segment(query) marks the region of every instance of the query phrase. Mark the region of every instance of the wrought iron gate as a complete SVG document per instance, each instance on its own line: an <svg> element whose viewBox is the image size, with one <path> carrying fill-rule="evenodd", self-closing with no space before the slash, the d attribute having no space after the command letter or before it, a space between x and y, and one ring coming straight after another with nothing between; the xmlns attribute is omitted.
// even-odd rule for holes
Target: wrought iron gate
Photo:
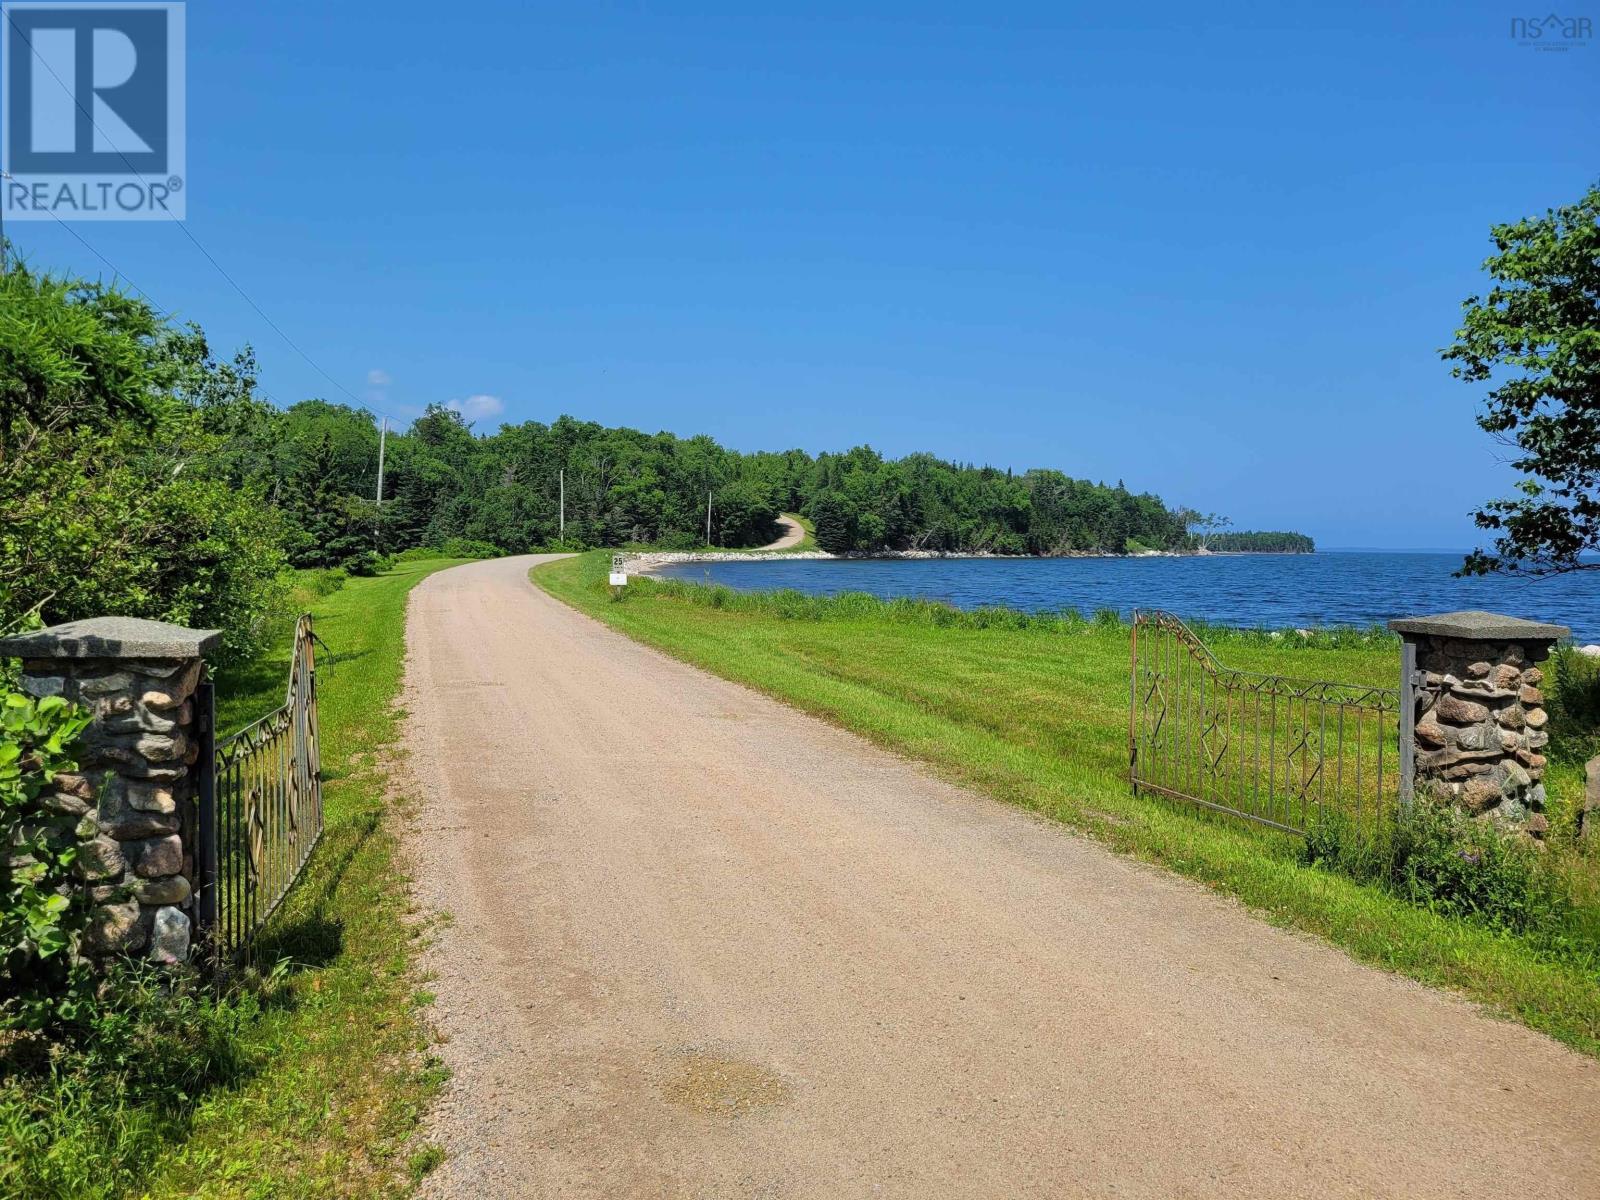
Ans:
<svg viewBox="0 0 1600 1200"><path fill-rule="evenodd" d="M1130 777L1135 787L1303 834L1321 811L1338 811L1357 823L1392 817L1400 798L1399 690L1293 678L1227 669L1177 617L1162 611L1135 611L1132 630L1129 735Z"/></svg>
<svg viewBox="0 0 1600 1200"><path fill-rule="evenodd" d="M297 618L286 698L283 707L224 738L214 738L214 711L209 683L201 694L202 765L199 805L197 919L202 938L208 936L218 956L233 957L249 953L255 934L273 913L305 865L323 830L313 627L309 613Z"/></svg>

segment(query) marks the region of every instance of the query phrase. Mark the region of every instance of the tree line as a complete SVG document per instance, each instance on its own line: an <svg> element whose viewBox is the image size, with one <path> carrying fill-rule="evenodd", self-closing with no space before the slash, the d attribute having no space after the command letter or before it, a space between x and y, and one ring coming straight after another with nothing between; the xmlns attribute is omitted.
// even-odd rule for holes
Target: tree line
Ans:
<svg viewBox="0 0 1600 1200"><path fill-rule="evenodd" d="M253 353L217 358L198 325L173 325L143 301L97 283L41 275L19 265L0 278L0 499L7 519L0 533L0 628L117 611L228 630L229 646L242 651L280 593L285 566L373 570L386 555L426 546L481 553L639 544L670 548L761 545L775 537L780 512L808 515L820 546L831 551L917 550L1041 555L1195 549L1192 511L1168 507L1159 497L1040 468L1020 473L915 454L892 460L865 446L839 453L735 452L707 437L609 427L567 416L478 433L453 409L435 405L386 440L383 494L377 497L379 425L371 412L314 398L281 409L259 394ZM1227 534L1226 539L1258 539L1261 549L1311 548L1303 535Z"/></svg>
<svg viewBox="0 0 1600 1200"><path fill-rule="evenodd" d="M924 453L890 460L865 445L841 453L735 452L710 439L609 427L564 415L549 424L532 421L477 435L453 409L432 406L405 431L388 437L382 505L376 503L378 429L371 413L314 399L257 415L261 427L250 436L244 485L268 493L290 522L290 559L297 565L334 565L370 546L388 552L464 539L508 554L536 547L643 544L676 549L760 545L775 537L780 512L808 515L821 548L839 553L901 550L1047 555L1197 548L1183 511L1171 509L1156 495L1075 479L1052 469L1008 470L952 463ZM1228 534L1235 550L1253 538L1262 549L1311 548L1305 535Z"/></svg>

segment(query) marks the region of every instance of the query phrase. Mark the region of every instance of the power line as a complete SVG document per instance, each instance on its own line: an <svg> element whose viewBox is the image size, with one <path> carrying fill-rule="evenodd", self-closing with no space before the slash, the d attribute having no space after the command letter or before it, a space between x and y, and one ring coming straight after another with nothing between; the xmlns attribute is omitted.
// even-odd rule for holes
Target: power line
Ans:
<svg viewBox="0 0 1600 1200"><path fill-rule="evenodd" d="M167 309L129 275L75 229L72 224L62 219L50 209L43 209L47 214L111 272L114 282L120 282L130 287L142 297L160 317L168 321L176 321L178 316L171 310ZM405 424L392 416L377 409L369 403L352 398L360 409L400 425ZM257 379L252 387L270 403L279 407L284 407ZM0 179L8 180L14 179L9 173L0 170Z"/></svg>
<svg viewBox="0 0 1600 1200"><path fill-rule="evenodd" d="M146 290L142 288L72 227L69 223L63 220L50 209L46 209L47 214L107 267L115 278L119 278L139 294L165 319L175 319L172 313L161 306ZM0 170L0 179L14 182L14 177L7 172Z"/></svg>
<svg viewBox="0 0 1600 1200"><path fill-rule="evenodd" d="M146 290L141 287L125 272L109 259L67 222L63 220L50 209L43 210L111 271L114 283L119 280L131 287L164 319L170 321L177 320L173 312L165 308ZM278 405L278 401L258 381L253 385L271 404ZM9 181L14 179L8 172L0 171L0 178Z"/></svg>
<svg viewBox="0 0 1600 1200"><path fill-rule="evenodd" d="M48 215L82 245L112 273L114 283L119 281L129 286L141 296L159 316L168 321L177 321L176 314L165 308L145 289L139 286L131 277L84 237L69 223L62 219L49 209L45 209ZM281 408L282 404L257 379L252 382L252 388L271 404ZM14 178L7 172L0 170L0 179L9 181ZM361 406L368 411L373 411L368 405ZM385 414L373 413L389 419Z"/></svg>
<svg viewBox="0 0 1600 1200"><path fill-rule="evenodd" d="M358 407L390 419L389 414L376 412L370 405L360 399L319 364L288 335L220 264L183 221L167 222L176 225L181 232L269 327L298 355L319 374ZM37 52L11 15L7 14L13 33L24 41L34 61L45 69L122 161L130 173L148 188L149 183L110 137L100 128L91 111L82 104L74 90L68 87L47 61ZM68 227L70 232L103 262L110 263L73 230ZM51 210L49 215L65 227L66 223ZM155 300L134 285L153 305Z"/></svg>
<svg viewBox="0 0 1600 1200"><path fill-rule="evenodd" d="M220 274L265 322L303 359L315 370L356 405L364 408L364 403L313 359L255 302L187 228L185 222L177 222L178 227Z"/></svg>

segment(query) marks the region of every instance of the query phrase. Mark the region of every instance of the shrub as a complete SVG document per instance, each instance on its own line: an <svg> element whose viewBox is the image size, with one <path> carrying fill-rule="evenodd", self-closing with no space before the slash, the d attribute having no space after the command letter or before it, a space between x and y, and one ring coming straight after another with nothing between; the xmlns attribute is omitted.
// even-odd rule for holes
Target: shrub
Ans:
<svg viewBox="0 0 1600 1200"><path fill-rule="evenodd" d="M261 490L227 474L220 414L249 407L238 373L211 360L199 331L172 329L149 305L87 281L50 279L20 266L0 276L0 513L0 631L14 628L37 615L49 624L110 613L154 618L224 631L224 657L241 657L258 645L281 598L282 524Z"/></svg>
<svg viewBox="0 0 1600 1200"><path fill-rule="evenodd" d="M448 537L442 543L439 549L439 557L481 559L501 557L502 553L501 549L491 542L461 537Z"/></svg>
<svg viewBox="0 0 1600 1200"><path fill-rule="evenodd" d="M180 479L158 492L151 505L160 534L152 536L152 552L133 594L148 588L149 596L78 615L99 615L103 612L128 612L199 628L220 628L223 632L222 650L212 656L213 666L244 660L271 643L271 620L284 604L287 592L281 521L260 497L240 492L217 479ZM196 446L195 454L208 454L206 446Z"/></svg>
<svg viewBox="0 0 1600 1200"><path fill-rule="evenodd" d="M1600 658L1585 657L1570 646L1557 648L1547 666L1545 693L1551 733L1550 758L1581 762L1600 752Z"/></svg>
<svg viewBox="0 0 1600 1200"><path fill-rule="evenodd" d="M482 559L500 557L503 553L494 543L461 537L449 537L437 546L413 547L391 557L394 562L408 562L442 558Z"/></svg>
<svg viewBox="0 0 1600 1200"><path fill-rule="evenodd" d="M1540 852L1523 835L1505 832L1491 821L1472 820L1444 801L1420 797L1390 825L1377 832L1356 826L1341 814L1325 814L1312 824L1301 850L1303 863L1330 868L1362 882L1376 883L1407 900L1433 911L1516 933L1558 933L1570 916L1570 906L1558 879L1540 863Z"/></svg>
<svg viewBox="0 0 1600 1200"><path fill-rule="evenodd" d="M301 573L301 585L312 597L321 598L331 595L342 589L348 580L350 574L341 567L315 569Z"/></svg>
<svg viewBox="0 0 1600 1200"><path fill-rule="evenodd" d="M678 531L663 533L656 541L656 547L665 551L692 551L700 548L704 543L703 535L699 535Z"/></svg>
<svg viewBox="0 0 1600 1200"><path fill-rule="evenodd" d="M1474 918L1489 925L1519 932L1552 927L1563 914L1564 905L1535 860L1537 852L1527 837L1503 832L1489 821L1473 821L1446 804L1423 800L1396 824L1395 889L1411 901L1448 914Z"/></svg>
<svg viewBox="0 0 1600 1200"><path fill-rule="evenodd" d="M339 568L349 576L369 577L384 573L394 567L396 560L393 556L382 554L372 550L365 550L345 558Z"/></svg>
<svg viewBox="0 0 1600 1200"><path fill-rule="evenodd" d="M87 892L71 871L79 851L78 816L54 796L56 775L76 769L71 748L91 720L88 713L55 696L37 700L15 691L0 692L0 837L10 853L0 864L0 1022L37 1031L79 1018L89 979L75 952L91 906Z"/></svg>

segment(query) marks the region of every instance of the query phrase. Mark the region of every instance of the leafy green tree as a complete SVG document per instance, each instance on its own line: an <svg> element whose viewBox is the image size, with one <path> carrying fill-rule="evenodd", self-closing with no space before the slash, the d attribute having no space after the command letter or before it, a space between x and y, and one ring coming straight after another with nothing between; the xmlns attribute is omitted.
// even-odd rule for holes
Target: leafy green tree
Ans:
<svg viewBox="0 0 1600 1200"><path fill-rule="evenodd" d="M1462 574L1499 572L1539 575L1600 568L1600 561L1584 556L1600 549L1600 188L1597 184L1576 204L1491 229L1496 251L1483 265L1495 283L1485 296L1468 298L1455 343L1442 352L1456 377L1474 383L1493 382L1478 424L1515 453L1510 464L1523 474L1516 496L1491 501L1473 514L1478 528L1494 532L1493 553L1478 549L1465 559Z"/></svg>
<svg viewBox="0 0 1600 1200"><path fill-rule="evenodd" d="M764 544L776 537L776 519L779 510L768 488L755 480L739 480L722 486L715 494L713 505L713 530L715 543L722 546L747 546Z"/></svg>
<svg viewBox="0 0 1600 1200"><path fill-rule="evenodd" d="M219 468L224 435L214 432L199 395L222 395L234 384L220 379L213 388L194 374L209 369L188 333L163 326L148 305L90 283L57 280L17 267L0 280L0 430L0 629L105 614L137 615L224 629L226 652L241 653L253 643L275 608L284 563L277 516L256 490L242 486Z"/></svg>
<svg viewBox="0 0 1600 1200"><path fill-rule="evenodd" d="M299 402L283 411L279 430L291 470L302 470L301 459L314 455L329 487L336 491L371 499L375 496L379 434L376 420L371 413L318 399Z"/></svg>
<svg viewBox="0 0 1600 1200"><path fill-rule="evenodd" d="M17 264L0 278L0 456L7 459L29 452L42 438L78 428L102 430L123 419L148 427L156 417L153 342L160 326L149 307L96 284L37 275Z"/></svg>
<svg viewBox="0 0 1600 1200"><path fill-rule="evenodd" d="M1123 550L1129 541L1156 548L1190 548L1183 522L1155 496L1070 478L1058 471L1010 472L949 462L924 453L891 462L867 446L813 458L799 450L739 455L704 437L682 438L560 417L548 425L533 421L478 436L454 412L434 406L407 431L391 434L380 537L383 550L398 551L464 537L514 553L554 544L561 531L561 479L565 477L565 536L569 545L644 543L685 550L706 541L706 496L712 496L712 540L721 545L756 545L771 539L778 512L820 510L823 547L852 552L912 549L1038 554ZM339 497L367 496L376 442L371 416L318 401L282 412L284 454L274 461L272 498L291 525L291 547L300 564L333 545L348 523ZM335 430L333 453L312 435ZM347 434L348 456L340 462L337 442ZM358 520L348 534L360 542L365 524Z"/></svg>

